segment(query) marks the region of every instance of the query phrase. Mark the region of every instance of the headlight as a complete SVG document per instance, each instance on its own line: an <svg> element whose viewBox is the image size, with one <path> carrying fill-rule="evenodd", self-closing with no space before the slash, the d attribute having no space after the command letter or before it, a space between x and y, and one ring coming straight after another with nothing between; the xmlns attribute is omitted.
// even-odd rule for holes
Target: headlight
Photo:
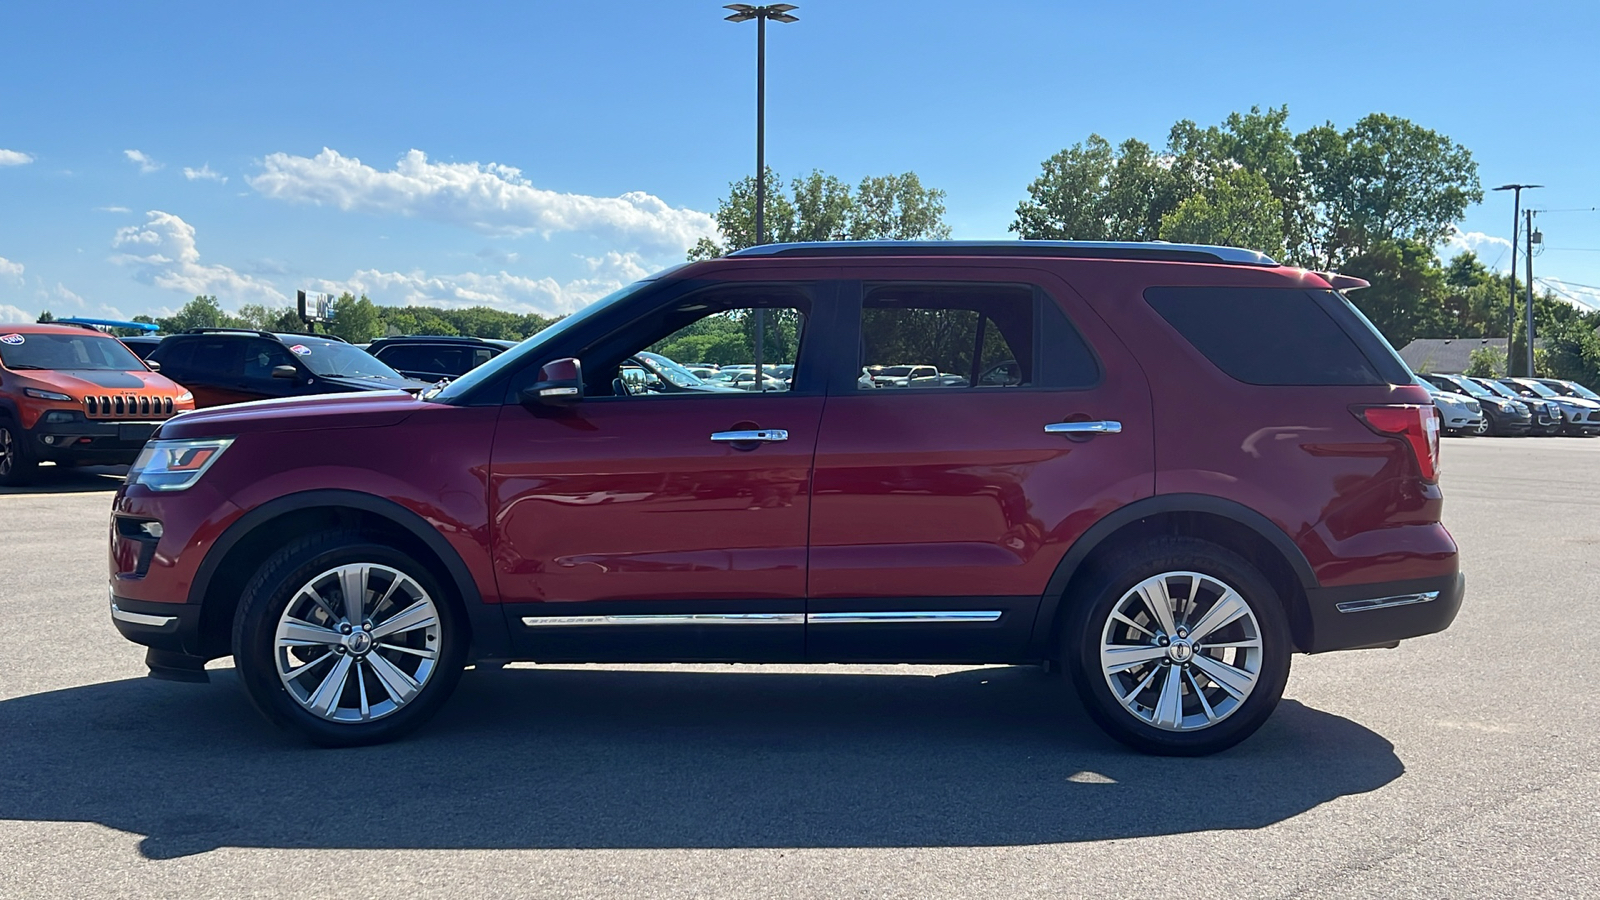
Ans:
<svg viewBox="0 0 1600 900"><path fill-rule="evenodd" d="M193 396L192 392L186 391L174 399L174 403L181 403L190 402L193 400Z"/></svg>
<svg viewBox="0 0 1600 900"><path fill-rule="evenodd" d="M62 393L28 387L24 389L24 395L38 399L65 402L72 402L73 398L70 396Z"/></svg>
<svg viewBox="0 0 1600 900"><path fill-rule="evenodd" d="M191 487L233 442L234 437L182 440L159 440L148 442L127 474L130 483L143 485L155 491L180 491Z"/></svg>

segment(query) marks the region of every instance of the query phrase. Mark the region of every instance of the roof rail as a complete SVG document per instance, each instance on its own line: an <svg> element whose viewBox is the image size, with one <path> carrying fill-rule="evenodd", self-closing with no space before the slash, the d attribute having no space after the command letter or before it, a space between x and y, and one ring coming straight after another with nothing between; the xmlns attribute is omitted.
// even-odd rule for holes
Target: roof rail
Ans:
<svg viewBox="0 0 1600 900"><path fill-rule="evenodd" d="M1002 241L832 241L766 244L734 251L729 257L780 257L879 255L928 256L982 256L1001 255L1217 263L1266 267L1277 267L1279 263L1260 251L1229 247L1158 242L1006 240Z"/></svg>
<svg viewBox="0 0 1600 900"><path fill-rule="evenodd" d="M190 328L179 333L186 334L241 334L258 336L276 340L280 335L292 335L310 337L345 343L349 343L337 335L308 332L272 332L263 330L244 328L203 326Z"/></svg>

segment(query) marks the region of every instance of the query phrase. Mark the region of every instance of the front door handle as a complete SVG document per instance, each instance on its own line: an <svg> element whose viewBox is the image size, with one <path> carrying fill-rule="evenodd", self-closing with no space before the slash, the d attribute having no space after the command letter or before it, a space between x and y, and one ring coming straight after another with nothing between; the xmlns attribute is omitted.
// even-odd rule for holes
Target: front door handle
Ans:
<svg viewBox="0 0 1600 900"><path fill-rule="evenodd" d="M757 430L741 430L717 432L712 434L710 439L714 442L729 443L778 442L787 441L789 436L787 430L781 429L761 429Z"/></svg>
<svg viewBox="0 0 1600 900"><path fill-rule="evenodd" d="M1116 434L1121 432L1122 426L1119 421L1102 420L1100 421L1082 421L1055 423L1047 424L1044 428L1045 433L1050 434L1081 435L1104 434Z"/></svg>

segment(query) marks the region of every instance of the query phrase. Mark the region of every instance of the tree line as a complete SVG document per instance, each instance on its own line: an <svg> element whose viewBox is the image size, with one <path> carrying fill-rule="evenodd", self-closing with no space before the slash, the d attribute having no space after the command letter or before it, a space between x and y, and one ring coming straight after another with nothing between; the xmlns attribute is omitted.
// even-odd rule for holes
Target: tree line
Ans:
<svg viewBox="0 0 1600 900"><path fill-rule="evenodd" d="M1437 250L1483 191L1471 152L1448 137L1403 118L1375 112L1342 129L1330 122L1296 132L1288 126L1288 106L1232 113L1216 125L1176 121L1160 149L1133 137L1116 144L1096 133L1048 157L1018 204L1009 230L1024 239L1166 241L1231 245L1261 250L1285 263L1362 277L1372 285L1349 296L1398 349L1418 337L1509 337L1511 373L1519 373L1526 339L1523 315L1508 323L1510 293L1523 287L1492 271L1470 251L1442 261ZM818 169L787 182L769 168L765 173L765 232L769 241L948 239L943 190L925 185L914 172L866 177L854 185ZM386 334L461 334L518 340L536 332L555 319L479 307L457 310L417 306L385 307L346 293L334 305L328 331L358 343ZM1585 312L1545 292L1534 301L1542 373L1600 385L1600 313ZM227 314L215 297L198 297L173 316L154 320L165 332L203 325L286 330L303 328L293 310L249 305ZM754 177L732 181L715 214L721 241L703 238L687 253L691 261L719 256L754 244ZM729 314L690 329L670 348L701 361L746 360L752 321ZM793 317L767 317L768 359L780 358L795 341Z"/></svg>

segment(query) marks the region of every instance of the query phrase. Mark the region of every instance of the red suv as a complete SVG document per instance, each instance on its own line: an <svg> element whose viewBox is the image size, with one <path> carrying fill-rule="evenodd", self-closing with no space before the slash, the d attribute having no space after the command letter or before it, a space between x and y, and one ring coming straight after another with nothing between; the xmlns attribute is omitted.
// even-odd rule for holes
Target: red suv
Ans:
<svg viewBox="0 0 1600 900"><path fill-rule="evenodd" d="M115 500L110 558L112 618L160 677L204 681L206 660L231 655L248 696L269 719L327 745L383 741L415 728L442 705L471 660L1006 663L1058 665L1069 671L1089 712L1114 737L1145 752L1202 755L1252 734L1279 702L1293 653L1384 646L1448 627L1463 600L1456 545L1440 522L1437 413L1394 351L1336 288L1360 281L1281 266L1253 251L1165 244L872 242L769 245L670 270L595 303L448 385L414 396L400 391L274 401L187 414L163 426ZM644 351L690 358L713 353L795 368L786 391L653 391L622 376L625 361ZM884 389L865 373L891 365L931 365L942 377Z"/></svg>

